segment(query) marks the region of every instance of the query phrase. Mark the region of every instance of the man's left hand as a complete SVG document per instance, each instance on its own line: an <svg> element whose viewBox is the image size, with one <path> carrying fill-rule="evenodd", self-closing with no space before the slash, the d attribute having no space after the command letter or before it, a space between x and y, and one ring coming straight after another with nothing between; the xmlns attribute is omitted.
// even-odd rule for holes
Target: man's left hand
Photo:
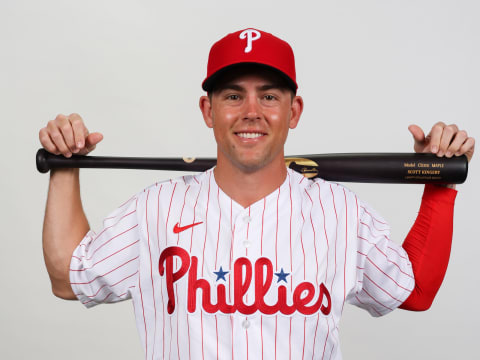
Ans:
<svg viewBox="0 0 480 360"><path fill-rule="evenodd" d="M460 130L456 124L447 125L442 122L437 122L432 128L426 137L423 130L418 125L410 125L408 128L414 138L414 150L418 153L433 153L440 157L444 156L448 157L466 155L469 162L471 160L474 152L475 143L475 139L469 136L465 130Z"/></svg>

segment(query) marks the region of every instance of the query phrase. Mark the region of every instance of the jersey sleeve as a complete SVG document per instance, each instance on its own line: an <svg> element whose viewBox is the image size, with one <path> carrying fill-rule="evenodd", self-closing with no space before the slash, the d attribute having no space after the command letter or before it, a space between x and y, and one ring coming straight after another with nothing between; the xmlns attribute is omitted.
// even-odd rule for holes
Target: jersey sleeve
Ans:
<svg viewBox="0 0 480 360"><path fill-rule="evenodd" d="M401 246L390 240L390 229L386 221L365 203L359 203L358 229L356 238L357 252L356 275L357 281L355 290L350 295L347 300L352 304L367 310L370 314L376 317L384 315L401 305L409 295L414 287L414 278L411 264L405 251Z"/></svg>
<svg viewBox="0 0 480 360"><path fill-rule="evenodd" d="M131 298L131 292L138 282L139 252L139 233L137 217L137 197L134 196L106 217L103 222L103 227L99 232L89 231L73 253L70 266L70 280L73 291L77 297L87 308L102 303L113 303Z"/></svg>

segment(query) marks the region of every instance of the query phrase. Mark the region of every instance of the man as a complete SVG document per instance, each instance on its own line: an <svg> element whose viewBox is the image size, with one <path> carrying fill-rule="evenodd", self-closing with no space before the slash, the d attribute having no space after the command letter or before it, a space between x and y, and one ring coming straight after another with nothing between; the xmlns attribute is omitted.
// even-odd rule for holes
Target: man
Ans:
<svg viewBox="0 0 480 360"><path fill-rule="evenodd" d="M288 44L268 33L254 29L246 29L228 35L213 45L209 56L207 76L201 87L208 92L199 103L206 125L213 129L217 145L217 166L203 173L155 184L138 193L105 218L103 229L97 232L90 230L80 201L78 169L55 170L51 175L43 235L45 260L55 295L67 299L78 299L88 307L101 303L133 299L137 325L147 358L321 358L340 359L338 325L345 301L364 308L375 316L383 315L400 306L409 310L424 310L429 307L442 281L448 261L452 234L453 204L456 191L448 187L426 186L418 217L402 247L390 241L388 225L377 213L343 186L318 179L311 181L284 167L284 146L289 129L297 127L303 108L303 99L298 96L293 53ZM50 152L67 156L90 153L103 137L98 133L89 134L80 115L59 116L40 131L41 144ZM448 157L466 154L470 160L474 150L474 140L456 126L437 123L426 138L419 126L410 126L417 152L431 152Z"/></svg>

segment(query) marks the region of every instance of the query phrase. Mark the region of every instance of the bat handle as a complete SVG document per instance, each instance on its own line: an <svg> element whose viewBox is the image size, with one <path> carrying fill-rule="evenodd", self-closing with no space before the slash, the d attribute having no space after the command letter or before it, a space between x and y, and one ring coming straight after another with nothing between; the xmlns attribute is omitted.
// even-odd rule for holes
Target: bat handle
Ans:
<svg viewBox="0 0 480 360"><path fill-rule="evenodd" d="M50 171L50 166L48 160L50 154L44 149L42 148L37 151L36 158L36 166L38 171L42 173L46 173Z"/></svg>

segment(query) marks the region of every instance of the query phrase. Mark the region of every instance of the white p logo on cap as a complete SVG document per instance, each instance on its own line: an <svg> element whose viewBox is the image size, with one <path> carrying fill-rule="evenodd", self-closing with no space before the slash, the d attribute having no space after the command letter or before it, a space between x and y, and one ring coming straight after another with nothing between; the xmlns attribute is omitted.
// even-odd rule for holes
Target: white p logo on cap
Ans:
<svg viewBox="0 0 480 360"><path fill-rule="evenodd" d="M259 39L261 36L260 32L254 29L247 29L240 33L239 38L242 39L247 39L247 45L244 50L245 53L249 53L252 49L252 42Z"/></svg>

